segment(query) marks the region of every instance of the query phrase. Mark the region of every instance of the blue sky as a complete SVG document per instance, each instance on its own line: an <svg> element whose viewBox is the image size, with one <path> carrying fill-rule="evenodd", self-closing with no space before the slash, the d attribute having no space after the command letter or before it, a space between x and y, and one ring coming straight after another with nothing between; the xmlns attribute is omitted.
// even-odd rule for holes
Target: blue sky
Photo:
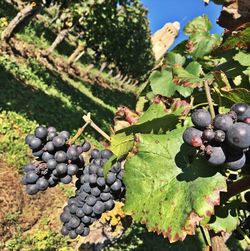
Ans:
<svg viewBox="0 0 250 251"><path fill-rule="evenodd" d="M209 16L213 26L212 33L220 33L224 32L222 28L216 24L216 20L219 16L222 6L220 5L215 5L212 1L207 7L202 0L141 0L142 3L148 8L149 12L150 28L152 33L162 27L165 23L170 22L179 21L181 25L180 33L178 38L176 39L175 44L177 44L186 38L185 34L182 31L186 23L195 17L205 14Z"/></svg>

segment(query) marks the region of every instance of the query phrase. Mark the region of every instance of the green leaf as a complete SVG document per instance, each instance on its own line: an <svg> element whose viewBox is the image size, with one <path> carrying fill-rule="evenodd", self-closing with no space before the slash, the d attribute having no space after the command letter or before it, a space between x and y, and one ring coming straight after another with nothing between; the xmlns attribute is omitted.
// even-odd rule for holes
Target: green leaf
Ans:
<svg viewBox="0 0 250 251"><path fill-rule="evenodd" d="M112 155L110 159L109 157L109 159L104 165L103 169L104 177L106 178L109 171L116 162L117 161L117 157L116 155Z"/></svg>
<svg viewBox="0 0 250 251"><path fill-rule="evenodd" d="M175 93L176 89L176 85L173 83L172 78L172 73L169 71L164 70L162 71L154 71L151 75L149 79L150 81L150 85L155 96L156 95L160 95L168 97L170 97Z"/></svg>
<svg viewBox="0 0 250 251"><path fill-rule="evenodd" d="M124 180L126 187L125 211L133 216L134 220L146 224L149 231L154 231L164 236L169 238L170 242L174 242L180 240L184 240L187 234L194 234L196 226L199 222L207 223L214 212L214 206L220 204L220 191L226 191L226 182L225 177L218 172L216 168L210 166L206 160L196 155L196 150L183 144L182 138L183 128L169 132L167 135L140 135L137 154L127 159L125 166Z"/></svg>
<svg viewBox="0 0 250 251"><path fill-rule="evenodd" d="M141 116L139 120L136 124L118 131L117 133L125 132L126 134L127 135L133 133L148 133L155 132L153 133L164 132L174 129L175 128L179 121L179 117L182 111L180 110L171 113L171 114L166 112L166 108L164 104L161 102L157 104L155 103L154 103L150 106L146 112Z"/></svg>
<svg viewBox="0 0 250 251"><path fill-rule="evenodd" d="M212 25L207 15L203 15L195 18L189 22L187 24L184 28L184 32L188 35L192 35L192 34L204 32L208 33L211 30L212 26Z"/></svg>
<svg viewBox="0 0 250 251"><path fill-rule="evenodd" d="M250 55L249 53L245 53L241 51L239 53L234 56L234 60L238 61L242 66L250 66Z"/></svg>
<svg viewBox="0 0 250 251"><path fill-rule="evenodd" d="M244 88L236 88L228 91L224 90L221 90L221 92L222 96L228 99L234 103L246 103L250 105L250 91Z"/></svg>
<svg viewBox="0 0 250 251"><path fill-rule="evenodd" d="M189 87L180 86L176 86L176 88L179 94L180 94L184 97L186 98L190 96L193 92L193 88Z"/></svg>
<svg viewBox="0 0 250 251"><path fill-rule="evenodd" d="M111 137L111 142L110 149L118 158L126 154L132 149L134 142L134 136L132 135L128 135L128 136L124 133L118 133L120 134L116 134Z"/></svg>
<svg viewBox="0 0 250 251"><path fill-rule="evenodd" d="M203 74L202 66L197 62L195 61L190 62L188 65L187 65L185 69L192 74L198 77L202 74Z"/></svg>
<svg viewBox="0 0 250 251"><path fill-rule="evenodd" d="M174 65L175 64L182 65L180 66L184 65L185 61L186 61L185 57L179 54L180 53L168 52L165 57L164 62L166 64L170 66Z"/></svg>
<svg viewBox="0 0 250 251"><path fill-rule="evenodd" d="M191 55L196 59L198 58L202 58L204 56L209 54L216 48L220 45L221 41L221 39L219 35L217 34L213 34L211 35L207 33L194 33L190 38L186 46L187 50L187 52Z"/></svg>
<svg viewBox="0 0 250 251"><path fill-rule="evenodd" d="M216 233L222 232L226 232L230 233L234 230L235 230L238 224L239 224L238 220L238 216L237 209L239 205L239 201L235 200L231 201L227 204L222 206L219 206L215 207L215 215L211 217L211 219L208 225L208 228L213 230Z"/></svg>

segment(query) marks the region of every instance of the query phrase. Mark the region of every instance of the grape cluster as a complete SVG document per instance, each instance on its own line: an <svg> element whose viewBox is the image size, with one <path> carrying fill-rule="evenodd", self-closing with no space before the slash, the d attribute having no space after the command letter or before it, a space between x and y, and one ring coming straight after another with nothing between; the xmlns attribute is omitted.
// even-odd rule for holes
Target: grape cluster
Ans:
<svg viewBox="0 0 250 251"><path fill-rule="evenodd" d="M233 105L228 113L224 114L217 114L213 120L212 119L209 112L203 109L198 109L193 112L191 118L194 126L186 129L183 135L183 141L205 153L209 163L213 165L222 165L226 168L235 171L241 169L250 159L250 153L249 149L250 143L250 106L243 103L238 103Z"/></svg>
<svg viewBox="0 0 250 251"><path fill-rule="evenodd" d="M90 230L89 226L100 217L106 211L113 209L114 205L114 200L121 196L124 190L124 186L122 182L122 176L123 170L121 167L121 162L117 161L108 173L106 179L105 179L103 171L103 166L112 155L112 152L106 149L102 151L95 149L91 153L90 163L86 165L81 176L80 176L76 183L77 190L74 197L72 197L68 200L68 204L64 208L60 218L63 224L61 231L62 235L69 235L70 238L75 239L78 235L85 236L89 234Z"/></svg>
<svg viewBox="0 0 250 251"><path fill-rule="evenodd" d="M67 143L70 136L69 132L65 131L59 132L53 127L40 126L35 129L34 134L27 135L24 142L32 149L32 153L36 160L31 164L27 164L24 168L25 175L22 178L22 183L26 186L26 190L28 194L32 195L45 190L49 187L54 187L60 182L67 184L72 181L72 176L77 174L84 166L84 162L81 153L89 151L91 146L87 141L82 145L71 145Z"/></svg>

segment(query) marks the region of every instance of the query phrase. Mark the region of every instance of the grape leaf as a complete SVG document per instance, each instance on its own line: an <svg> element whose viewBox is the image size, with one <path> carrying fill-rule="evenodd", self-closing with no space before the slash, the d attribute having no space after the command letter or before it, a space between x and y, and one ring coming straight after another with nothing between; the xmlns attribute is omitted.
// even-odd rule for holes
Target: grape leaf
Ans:
<svg viewBox="0 0 250 251"><path fill-rule="evenodd" d="M196 155L196 150L183 144L182 138L183 128L169 132L167 135L154 135L150 134L138 135L139 141L137 152L135 155L127 159L125 166L124 181L126 188L125 212L132 214L133 220L146 224L149 231L153 231L168 237L170 242L174 242L180 240L184 240L187 234L195 234L196 225L202 222L207 223L214 212L214 206L220 204L220 191L226 191L226 179L213 167L209 166L208 162L203 158Z"/></svg>
<svg viewBox="0 0 250 251"><path fill-rule="evenodd" d="M222 89L221 92L222 96L230 100L234 103L245 103L250 104L250 91L244 88L234 88L236 89L228 90L230 91Z"/></svg>
<svg viewBox="0 0 250 251"><path fill-rule="evenodd" d="M192 35L189 39L187 44L186 47L188 53L194 57L192 58L198 59L196 58L201 58L206 55L210 54L213 50L219 46L221 42L221 37L217 34L209 34L204 32L202 33L196 33Z"/></svg>
<svg viewBox="0 0 250 251"><path fill-rule="evenodd" d="M164 70L162 71L154 71L151 75L149 79L150 83L150 85L155 96L156 95L160 95L168 97L170 97L175 93L176 89L176 85L173 83L172 78L172 72Z"/></svg>
<svg viewBox="0 0 250 251"><path fill-rule="evenodd" d="M153 103L144 114L140 117L139 121L135 124L125 128L124 128L116 133L118 133L125 132L127 135L131 133L148 133L152 132L156 133L161 131L162 132L163 132L174 129L178 123L179 121L179 117L181 114L182 110L177 110L176 112L168 113L167 113L165 105L161 102L159 103Z"/></svg>
<svg viewBox="0 0 250 251"><path fill-rule="evenodd" d="M184 28L184 32L188 35L192 35L192 34L204 32L208 33L211 30L212 26L212 25L207 15L203 15L195 18L189 22L187 24Z"/></svg>
<svg viewBox="0 0 250 251"><path fill-rule="evenodd" d="M208 224L208 228L213 230L216 233L223 232L227 232L229 233L236 229L237 225L239 224L238 220L238 216L237 209L239 205L239 201L238 200L234 200L225 205L215 207L215 215L212 216L210 221Z"/></svg>
<svg viewBox="0 0 250 251"><path fill-rule="evenodd" d="M185 69L192 74L198 77L202 74L203 74L202 66L197 62L195 61L190 62L188 65L187 65Z"/></svg>
<svg viewBox="0 0 250 251"><path fill-rule="evenodd" d="M118 158L126 154L132 149L134 142L134 136L132 135L127 135L124 133L118 133L120 134L113 135L111 138L111 142L110 149Z"/></svg>
<svg viewBox="0 0 250 251"><path fill-rule="evenodd" d="M241 51L234 56L234 60L238 61L242 66L250 66L250 55L247 53L245 53Z"/></svg>
<svg viewBox="0 0 250 251"><path fill-rule="evenodd" d="M186 61L185 57L178 53L170 52L168 52L165 57L164 62L166 65L170 65L171 66L175 64L182 65L180 66L184 65L185 61Z"/></svg>

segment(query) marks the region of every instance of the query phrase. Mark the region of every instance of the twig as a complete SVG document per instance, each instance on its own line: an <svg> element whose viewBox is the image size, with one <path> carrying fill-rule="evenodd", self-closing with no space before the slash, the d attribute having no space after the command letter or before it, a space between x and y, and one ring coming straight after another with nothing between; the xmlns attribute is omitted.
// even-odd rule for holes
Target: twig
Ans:
<svg viewBox="0 0 250 251"><path fill-rule="evenodd" d="M211 95L209 86L207 81L205 79L204 84L204 86L207 99L210 111L210 113L213 120L215 116L214 106L213 105L213 101Z"/></svg>
<svg viewBox="0 0 250 251"><path fill-rule="evenodd" d="M244 238L248 244L249 246L250 244L250 240L246 233L238 226L237 225L237 230Z"/></svg>
<svg viewBox="0 0 250 251"><path fill-rule="evenodd" d="M231 182L228 186L228 190L226 194L227 197L229 198L234 196L240 193L249 189L250 189L250 176L248 175L246 176L245 176L241 179L232 183Z"/></svg>
<svg viewBox="0 0 250 251"><path fill-rule="evenodd" d="M90 122L86 122L81 128L79 128L76 134L73 138L68 141L68 142L70 145L74 143L80 136L83 132L85 128L86 128L89 123Z"/></svg>
<svg viewBox="0 0 250 251"><path fill-rule="evenodd" d="M104 132L104 131L93 122L90 116L91 116L89 112L88 114L83 116L84 121L89 124L91 124L89 125L93 128L100 134L110 142L111 142L111 139L109 135Z"/></svg>

